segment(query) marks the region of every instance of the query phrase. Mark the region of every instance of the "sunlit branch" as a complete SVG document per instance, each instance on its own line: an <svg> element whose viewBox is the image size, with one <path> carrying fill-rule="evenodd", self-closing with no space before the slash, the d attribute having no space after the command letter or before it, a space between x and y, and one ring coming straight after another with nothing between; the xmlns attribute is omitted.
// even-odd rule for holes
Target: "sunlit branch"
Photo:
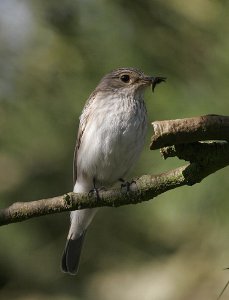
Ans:
<svg viewBox="0 0 229 300"><path fill-rule="evenodd" d="M215 140L225 140L229 141L229 116L211 115L206 115L197 117L182 119L170 120L156 121L152 123L154 134L152 137L152 140L150 148L152 150L162 148L162 147L174 145L182 143L190 143L198 141Z"/></svg>
<svg viewBox="0 0 229 300"><path fill-rule="evenodd" d="M136 182L132 184L131 191L126 191L120 188L99 192L99 199L93 194L77 194L72 192L56 197L27 202L17 202L6 208L0 209L0 226L5 224L20 222L35 217L67 211L105 206L110 207L117 207L129 204L136 204L141 202L150 200L163 193L172 189L186 185L190 186L200 182L209 175L229 165L229 142L197 142L201 137L201 140L206 140L210 137L219 140L221 139L228 140L229 136L227 130L229 129L228 124L229 117L215 116L209 116L179 120L173 120L154 122L154 130L157 136L152 138L153 142L151 148L155 148L158 144L163 145L172 144L173 146L162 148L161 152L164 158L177 156L179 158L190 162L191 163L158 175L144 175L133 180ZM214 129L212 123L218 124L218 129ZM189 129L191 137L187 138ZM203 131L199 130L201 124ZM186 143L190 141L195 143Z"/></svg>

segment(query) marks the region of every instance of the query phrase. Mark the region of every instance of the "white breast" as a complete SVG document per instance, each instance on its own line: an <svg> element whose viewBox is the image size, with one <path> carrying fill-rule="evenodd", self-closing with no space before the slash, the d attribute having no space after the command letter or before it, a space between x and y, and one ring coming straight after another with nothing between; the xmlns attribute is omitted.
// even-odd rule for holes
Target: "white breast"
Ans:
<svg viewBox="0 0 229 300"><path fill-rule="evenodd" d="M93 177L98 185L106 186L113 184L120 178L124 178L136 162L142 149L144 142L147 128L146 111L142 94L140 99L126 98L119 99L115 94L111 96L95 99L92 104L95 104L92 111L92 106L87 108L90 112L85 128L78 153L77 164L77 181L86 181L92 187ZM85 117L82 115L81 120Z"/></svg>

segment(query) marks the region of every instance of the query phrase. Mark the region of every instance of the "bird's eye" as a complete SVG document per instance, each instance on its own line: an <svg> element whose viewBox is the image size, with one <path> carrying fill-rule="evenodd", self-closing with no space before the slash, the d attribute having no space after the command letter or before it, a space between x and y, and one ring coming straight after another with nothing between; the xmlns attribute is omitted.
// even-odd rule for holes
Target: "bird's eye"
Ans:
<svg viewBox="0 0 229 300"><path fill-rule="evenodd" d="M120 78L124 83L128 83L130 80L130 76L126 74L122 75Z"/></svg>

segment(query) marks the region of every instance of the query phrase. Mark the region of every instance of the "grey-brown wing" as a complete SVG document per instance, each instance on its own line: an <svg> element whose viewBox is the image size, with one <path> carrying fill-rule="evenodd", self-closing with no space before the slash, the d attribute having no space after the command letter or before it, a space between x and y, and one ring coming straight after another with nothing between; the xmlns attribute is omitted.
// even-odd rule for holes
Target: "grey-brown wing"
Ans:
<svg viewBox="0 0 229 300"><path fill-rule="evenodd" d="M75 184L77 179L77 159L78 145L77 138L75 147L74 151L73 162L73 188Z"/></svg>
<svg viewBox="0 0 229 300"><path fill-rule="evenodd" d="M73 160L73 186L75 185L77 178L77 162L78 150L80 146L81 142L81 139L84 131L84 127L83 129L80 123L78 133L75 146Z"/></svg>
<svg viewBox="0 0 229 300"><path fill-rule="evenodd" d="M78 133L75 147L74 151L73 164L73 185L75 185L77 178L77 163L78 151L80 147L83 136L87 123L90 113L90 106L93 101L94 101L96 94L94 91L90 96L88 100L86 101L82 114L80 118L80 121Z"/></svg>

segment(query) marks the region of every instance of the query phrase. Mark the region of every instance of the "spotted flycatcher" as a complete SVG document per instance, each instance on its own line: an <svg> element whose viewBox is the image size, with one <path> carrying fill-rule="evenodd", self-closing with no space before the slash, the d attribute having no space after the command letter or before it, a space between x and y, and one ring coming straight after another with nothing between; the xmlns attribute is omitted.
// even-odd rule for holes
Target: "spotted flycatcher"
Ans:
<svg viewBox="0 0 229 300"><path fill-rule="evenodd" d="M147 127L147 113L144 101L144 92L145 88L152 85L153 90L157 83L166 80L162 77L155 77L147 76L142 72L133 68L119 68L104 76L94 91L90 96L86 103L80 118L80 122L74 156L74 193L87 193L93 189L97 189L101 187L108 187L125 178L136 162L142 150L145 138ZM62 271L72 274L76 274L78 270L81 250L83 242L87 229L97 210L96 208L93 209L84 209L71 212L71 222L66 245L62 259Z"/></svg>

